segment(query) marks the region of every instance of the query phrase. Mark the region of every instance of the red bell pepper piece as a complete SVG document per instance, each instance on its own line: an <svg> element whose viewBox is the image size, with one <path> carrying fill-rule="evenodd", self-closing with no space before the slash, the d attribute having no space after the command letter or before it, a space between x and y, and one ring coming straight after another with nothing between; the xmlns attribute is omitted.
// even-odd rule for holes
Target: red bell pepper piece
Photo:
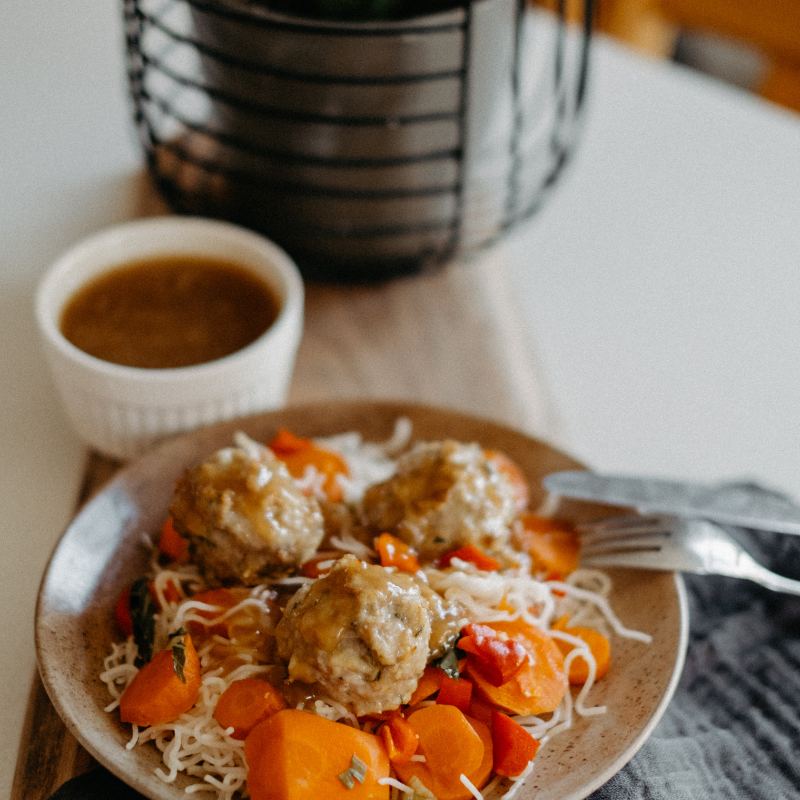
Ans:
<svg viewBox="0 0 800 800"><path fill-rule="evenodd" d="M176 561L184 559L188 554L188 541L179 535L175 529L172 517L168 517L162 527L159 538L159 548L160 552L172 560Z"/></svg>
<svg viewBox="0 0 800 800"><path fill-rule="evenodd" d="M492 714L492 722L491 729L493 744L493 770L496 774L507 777L515 777L521 774L529 762L533 760L540 744L530 733L504 713L494 710Z"/></svg>
<svg viewBox="0 0 800 800"><path fill-rule="evenodd" d="M471 563L480 570L485 571L495 571L499 569L500 563L483 552L473 545L469 545L449 553L441 557L439 564L441 568L449 567L453 558L457 558L463 561Z"/></svg>
<svg viewBox="0 0 800 800"><path fill-rule="evenodd" d="M126 639L133 634L133 626L130 611L130 601L131 587L127 586L120 594L115 606L115 619L117 626Z"/></svg>
<svg viewBox="0 0 800 800"><path fill-rule="evenodd" d="M445 674L443 677L436 702L441 705L452 705L456 707L465 714L469 714L470 710L470 703L473 686L471 682L463 678L456 680Z"/></svg>
<svg viewBox="0 0 800 800"><path fill-rule="evenodd" d="M390 761L395 764L406 764L417 751L419 740L418 734L401 713L393 712L380 730L379 734L385 746Z"/></svg>
<svg viewBox="0 0 800 800"><path fill-rule="evenodd" d="M468 656L475 668L492 686L502 686L513 678L527 661L528 653L524 646L512 639L501 639L493 629L479 624L470 624L464 627L464 634L456 646L471 655Z"/></svg>
<svg viewBox="0 0 800 800"><path fill-rule="evenodd" d="M375 546L379 553L382 567L394 567L403 572L414 574L420 570L420 565L416 554L411 547L396 537L388 533L382 533L375 541Z"/></svg>

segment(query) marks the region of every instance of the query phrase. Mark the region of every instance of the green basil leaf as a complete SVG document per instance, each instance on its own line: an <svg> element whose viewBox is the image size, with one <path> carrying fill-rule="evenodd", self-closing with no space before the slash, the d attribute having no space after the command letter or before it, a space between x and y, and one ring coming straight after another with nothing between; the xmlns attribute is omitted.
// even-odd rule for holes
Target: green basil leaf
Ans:
<svg viewBox="0 0 800 800"><path fill-rule="evenodd" d="M355 782L350 769L349 769L344 772L340 773L338 776L340 780L344 785L347 789L351 789L355 787Z"/></svg>
<svg viewBox="0 0 800 800"><path fill-rule="evenodd" d="M155 604L149 589L149 581L145 576L136 580L131 587L130 600L130 611L134 640L138 649L137 665L139 666L150 661L153 653L155 630Z"/></svg>
<svg viewBox="0 0 800 800"><path fill-rule="evenodd" d="M458 657L455 648L450 650L440 658L433 661L433 665L443 670L447 675L455 680L459 680L459 672Z"/></svg>
<svg viewBox="0 0 800 800"><path fill-rule="evenodd" d="M352 755L349 771L356 780L363 784L367 773L367 765L355 754Z"/></svg>
<svg viewBox="0 0 800 800"><path fill-rule="evenodd" d="M171 646L173 657L173 667L176 675L183 683L187 683L184 672L186 663L186 651L185 636L188 632L185 628L181 627L178 631L170 635L169 639ZM175 637L180 637L178 641L172 642Z"/></svg>

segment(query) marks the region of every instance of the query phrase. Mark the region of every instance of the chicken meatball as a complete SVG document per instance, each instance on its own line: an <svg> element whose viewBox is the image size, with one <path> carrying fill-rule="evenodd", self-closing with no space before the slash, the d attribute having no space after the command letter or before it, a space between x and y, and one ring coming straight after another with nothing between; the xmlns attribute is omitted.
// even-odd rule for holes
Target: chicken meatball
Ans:
<svg viewBox="0 0 800 800"><path fill-rule="evenodd" d="M442 656L455 645L462 627L464 612L460 606L445 599L426 583L414 576L416 582L424 599L428 602L431 626L431 636L429 642L429 662Z"/></svg>
<svg viewBox="0 0 800 800"><path fill-rule="evenodd" d="M496 468L477 444L463 444L450 440L419 444L399 459L396 474L384 482L368 487L364 497L362 512L365 524L375 532L389 532L415 548L422 559L432 560L443 554L467 545L473 545L489 551L500 549L507 543L510 535L509 526L515 516L516 491L510 479Z"/></svg>
<svg viewBox="0 0 800 800"><path fill-rule="evenodd" d="M283 464L265 446L247 448L231 447L220 450L199 465L187 471L178 482L170 508L176 530L189 540L195 561L209 580L215 583L240 583L254 585L267 575L284 572L307 561L316 550L324 535L323 519L317 501L299 490Z"/></svg>
<svg viewBox="0 0 800 800"><path fill-rule="evenodd" d="M315 685L333 700L352 707L357 715L396 709L410 698L428 661L431 626L429 606L418 585L409 575L391 572L380 566L366 564L352 555L345 555L336 562L328 574L301 588L290 601L275 631L279 655L286 662L289 680Z"/></svg>

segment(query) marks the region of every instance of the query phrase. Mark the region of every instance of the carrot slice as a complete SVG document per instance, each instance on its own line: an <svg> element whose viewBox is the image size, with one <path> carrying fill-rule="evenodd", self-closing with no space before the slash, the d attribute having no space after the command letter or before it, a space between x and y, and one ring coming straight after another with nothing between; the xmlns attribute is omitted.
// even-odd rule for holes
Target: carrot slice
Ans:
<svg viewBox="0 0 800 800"><path fill-rule="evenodd" d="M335 562L342 554L332 553L328 552L321 555L315 556L300 566L300 572L304 577L317 578L328 573Z"/></svg>
<svg viewBox="0 0 800 800"><path fill-rule="evenodd" d="M247 589L234 587L230 590L222 586L215 589L207 589L194 595L191 599L212 606L218 606L217 610L212 611L196 609L191 613L210 621L219 617L249 597L250 593ZM231 638L231 626L240 619L238 611L235 615L212 625L195 620L187 620L186 625L190 632L197 636L204 634L208 636L216 635Z"/></svg>
<svg viewBox="0 0 800 800"><path fill-rule="evenodd" d="M438 704L455 706L465 714L469 714L471 696L473 688L472 683L464 678L460 678L456 680L445 674L442 679L436 703Z"/></svg>
<svg viewBox="0 0 800 800"><path fill-rule="evenodd" d="M323 489L330 502L342 502L344 496L342 488L337 479L338 475L349 475L348 465L339 454L320 447L311 440L296 436L286 429L281 429L269 446L278 459L284 463L292 476L298 479L303 477L307 467L312 466L325 477Z"/></svg>
<svg viewBox="0 0 800 800"><path fill-rule="evenodd" d="M562 576L568 575L578 567L580 547L578 536L568 523L525 513L521 519L522 524L518 527L517 534L521 547L532 557L534 570Z"/></svg>
<svg viewBox="0 0 800 800"><path fill-rule="evenodd" d="M413 706L426 699L439 690L445 674L440 668L436 667L426 666L422 676L419 680L416 688L408 702L408 706Z"/></svg>
<svg viewBox="0 0 800 800"><path fill-rule="evenodd" d="M486 701L475 692L473 692L470 701L470 708L468 716L476 719L482 722L491 728L492 720L492 714L496 709L493 705Z"/></svg>
<svg viewBox="0 0 800 800"><path fill-rule="evenodd" d="M520 620L508 621L485 623L488 627L514 638L529 652L529 663L525 665L506 683L499 687L493 686L475 667L468 657L465 672L474 685L474 690L489 702L508 713L528 715L555 711L567 690L568 682L563 666L563 655L553 639L543 631Z"/></svg>
<svg viewBox="0 0 800 800"><path fill-rule="evenodd" d="M415 776L439 800L471 800L472 794L459 778L463 773L473 785L480 789L489 781L493 760L493 747L490 729L483 722L466 716L454 706L442 705L431 705L414 712L409 716L408 721L417 732L420 739L419 751L425 756L426 762L413 761L395 765L395 770L402 781L406 784Z"/></svg>
<svg viewBox="0 0 800 800"><path fill-rule="evenodd" d="M386 722L381 728L379 732L391 762L395 764L406 764L416 752L419 744L419 738L416 732L400 712L392 712Z"/></svg>
<svg viewBox="0 0 800 800"><path fill-rule="evenodd" d="M267 681L253 677L234 681L220 696L214 709L213 716L223 729L234 728L231 737L240 740L245 739L252 729L268 717L287 707L286 703L279 690Z"/></svg>
<svg viewBox="0 0 800 800"><path fill-rule="evenodd" d="M380 556L381 566L386 567L394 567L401 571L413 574L420 570L420 565L416 554L411 547L396 537L388 533L382 533L374 542Z"/></svg>
<svg viewBox="0 0 800 800"><path fill-rule="evenodd" d="M160 552L172 560L176 561L184 559L188 554L188 540L180 536L175 529L171 515L167 518L162 527L159 538L159 548Z"/></svg>
<svg viewBox="0 0 800 800"><path fill-rule="evenodd" d="M510 458L501 451L493 450L485 450L484 453L487 459L498 471L509 479L515 492L516 497L515 502L515 507L518 513L524 512L529 503L529 486L524 474L517 464Z"/></svg>
<svg viewBox="0 0 800 800"><path fill-rule="evenodd" d="M450 566L452 559L457 558L463 561L471 563L480 570L485 571L494 571L498 570L500 566L499 562L484 553L472 544L451 552L441 557L439 564L441 568L446 568Z"/></svg>
<svg viewBox="0 0 800 800"><path fill-rule="evenodd" d="M590 628L578 626L574 627L560 627L564 632L580 638L587 643L596 663L595 681L601 679L608 671L610 664L610 642L604 635ZM575 657L570 665L568 678L571 685L581 685L587 682L589 675L589 666L582 657ZM574 649L572 644L563 640L554 639L564 657Z"/></svg>
<svg viewBox="0 0 800 800"><path fill-rule="evenodd" d="M255 727L245 740L244 751L249 770L248 787L252 800L316 800L320 798L335 800L388 800L390 788L377 782L390 775L390 763L379 736L297 709L286 709L277 712ZM355 755L366 767L363 781L354 778L350 789L345 782Z"/></svg>
<svg viewBox="0 0 800 800"><path fill-rule="evenodd" d="M207 590L195 595L190 599L220 608L216 611L196 609L193 613L205 619L210 620L219 617L242 601L249 593L245 590L221 587ZM229 634L229 620L224 620L213 625L208 624L194 620L189 620L186 624L192 634L199 635L203 634L210 635L218 635L228 638Z"/></svg>
<svg viewBox="0 0 800 800"><path fill-rule="evenodd" d="M185 650L184 681L178 676L174 663L173 647L169 647L156 654L151 661L143 666L125 689L120 700L120 714L122 721L144 726L157 725L171 721L192 708L198 697L201 683L200 662L190 635L185 633L183 640Z"/></svg>
<svg viewBox="0 0 800 800"><path fill-rule="evenodd" d="M505 714L495 710L492 714L492 724L491 728L494 751L493 769L496 774L508 777L515 777L522 773L529 762L534 758L539 747L539 742L525 729Z"/></svg>

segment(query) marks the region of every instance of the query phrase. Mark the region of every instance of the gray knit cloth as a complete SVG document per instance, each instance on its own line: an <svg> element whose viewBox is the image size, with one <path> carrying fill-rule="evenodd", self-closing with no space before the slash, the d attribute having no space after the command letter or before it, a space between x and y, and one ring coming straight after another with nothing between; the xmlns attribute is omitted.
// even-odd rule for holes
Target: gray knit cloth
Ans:
<svg viewBox="0 0 800 800"><path fill-rule="evenodd" d="M747 581L713 576L685 575L690 611L690 636L686 663L675 696L650 738L624 769L591 796L591 800L800 800L800 596L778 595ZM731 530L757 560L780 574L800 580L800 537L740 530Z"/></svg>

